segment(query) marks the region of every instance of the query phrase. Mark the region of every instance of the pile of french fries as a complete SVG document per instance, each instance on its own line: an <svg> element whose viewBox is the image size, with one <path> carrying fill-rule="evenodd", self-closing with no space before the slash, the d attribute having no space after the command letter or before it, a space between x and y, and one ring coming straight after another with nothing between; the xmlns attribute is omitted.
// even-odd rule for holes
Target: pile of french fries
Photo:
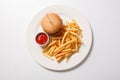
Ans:
<svg viewBox="0 0 120 80"><path fill-rule="evenodd" d="M79 51L80 46L83 44L81 37L82 39L82 31L79 26L75 20L70 21L72 22L66 22L66 24L62 27L61 31L62 31L60 35L53 37L55 36L50 36L50 42L47 46L43 47L42 51L45 56L52 60L56 60L58 63L65 59L66 59L66 62L68 62L68 61L72 55Z"/></svg>

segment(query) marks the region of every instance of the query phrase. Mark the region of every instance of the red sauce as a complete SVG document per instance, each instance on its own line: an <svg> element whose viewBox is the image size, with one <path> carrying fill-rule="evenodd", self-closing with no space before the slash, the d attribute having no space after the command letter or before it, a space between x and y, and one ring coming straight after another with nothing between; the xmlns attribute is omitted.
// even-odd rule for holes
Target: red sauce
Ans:
<svg viewBox="0 0 120 80"><path fill-rule="evenodd" d="M48 36L44 33L39 33L36 37L36 41L38 44L43 45L47 42L48 38Z"/></svg>

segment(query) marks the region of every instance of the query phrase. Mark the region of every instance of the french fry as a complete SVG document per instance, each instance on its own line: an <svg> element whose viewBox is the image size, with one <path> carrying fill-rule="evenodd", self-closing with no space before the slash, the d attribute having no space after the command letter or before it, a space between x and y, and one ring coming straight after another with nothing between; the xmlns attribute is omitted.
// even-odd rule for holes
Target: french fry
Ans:
<svg viewBox="0 0 120 80"><path fill-rule="evenodd" d="M76 33L80 30L77 29L68 29L68 30Z"/></svg>
<svg viewBox="0 0 120 80"><path fill-rule="evenodd" d="M52 46L50 53L48 55L52 57L54 54L54 50L56 46Z"/></svg>
<svg viewBox="0 0 120 80"><path fill-rule="evenodd" d="M62 45L64 43L65 39L66 35L67 37L68 32L69 31L65 32L65 33L62 40Z"/></svg>
<svg viewBox="0 0 120 80"><path fill-rule="evenodd" d="M53 41L47 46L49 47L56 43L58 41Z"/></svg>
<svg viewBox="0 0 120 80"><path fill-rule="evenodd" d="M67 63L69 59L69 58L74 54L70 53L69 54L65 54L66 60Z"/></svg>
<svg viewBox="0 0 120 80"><path fill-rule="evenodd" d="M64 49L64 46L56 49L55 48L54 55L56 55Z"/></svg>
<svg viewBox="0 0 120 80"><path fill-rule="evenodd" d="M70 32L71 34L77 37L79 36L75 33L73 32L72 32Z"/></svg>
<svg viewBox="0 0 120 80"><path fill-rule="evenodd" d="M72 50L68 48L69 49L65 49L61 51L63 52L71 52Z"/></svg>
<svg viewBox="0 0 120 80"><path fill-rule="evenodd" d="M65 43L65 44L60 45L57 49L56 48L54 52L56 52L60 50L62 50L60 49L67 45L75 41L75 39L74 39L70 41Z"/></svg>
<svg viewBox="0 0 120 80"><path fill-rule="evenodd" d="M71 44L68 44L65 49L67 49L71 47Z"/></svg>
<svg viewBox="0 0 120 80"><path fill-rule="evenodd" d="M58 63L62 61L64 58L64 56L61 56L57 58L56 59Z"/></svg>
<svg viewBox="0 0 120 80"><path fill-rule="evenodd" d="M77 38L76 40L75 45L76 53L78 51L78 47Z"/></svg>
<svg viewBox="0 0 120 80"><path fill-rule="evenodd" d="M60 53L55 56L57 58L61 56L63 56L67 53L63 52L65 53Z"/></svg>

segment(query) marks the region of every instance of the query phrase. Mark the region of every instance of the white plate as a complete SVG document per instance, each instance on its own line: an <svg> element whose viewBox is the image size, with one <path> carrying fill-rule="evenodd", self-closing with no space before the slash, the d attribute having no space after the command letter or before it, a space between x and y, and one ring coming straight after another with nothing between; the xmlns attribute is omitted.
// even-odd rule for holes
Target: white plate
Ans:
<svg viewBox="0 0 120 80"><path fill-rule="evenodd" d="M42 10L35 16L34 17L31 22L28 28L27 33L27 44L32 56L37 63L46 68L51 70L60 71L67 70L72 68L76 66L82 62L86 57L88 54L91 47L92 41L92 34L90 26L83 16L79 14L79 12L74 9L70 8L71 7L62 6L58 5L60 6L51 6L46 8ZM43 16L47 13L49 12L54 12L58 14L63 20L63 22L66 21L72 21L70 20L75 19L82 29L83 31L83 37L82 39L84 43L84 45L82 45L79 51L79 53L74 54L70 59L68 63L64 62L66 61L64 60L60 63L55 62L57 61L53 61L47 58L43 55L41 51L41 47L36 44L35 39L36 34L42 30L41 26L40 25L40 21Z"/></svg>

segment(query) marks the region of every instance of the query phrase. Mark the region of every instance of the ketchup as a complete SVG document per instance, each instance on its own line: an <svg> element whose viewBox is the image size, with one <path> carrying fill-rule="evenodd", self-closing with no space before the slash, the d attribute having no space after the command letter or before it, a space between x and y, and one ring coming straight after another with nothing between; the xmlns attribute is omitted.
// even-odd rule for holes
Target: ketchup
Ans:
<svg viewBox="0 0 120 80"><path fill-rule="evenodd" d="M48 36L44 33L39 33L36 37L36 41L38 44L43 45L48 41Z"/></svg>

